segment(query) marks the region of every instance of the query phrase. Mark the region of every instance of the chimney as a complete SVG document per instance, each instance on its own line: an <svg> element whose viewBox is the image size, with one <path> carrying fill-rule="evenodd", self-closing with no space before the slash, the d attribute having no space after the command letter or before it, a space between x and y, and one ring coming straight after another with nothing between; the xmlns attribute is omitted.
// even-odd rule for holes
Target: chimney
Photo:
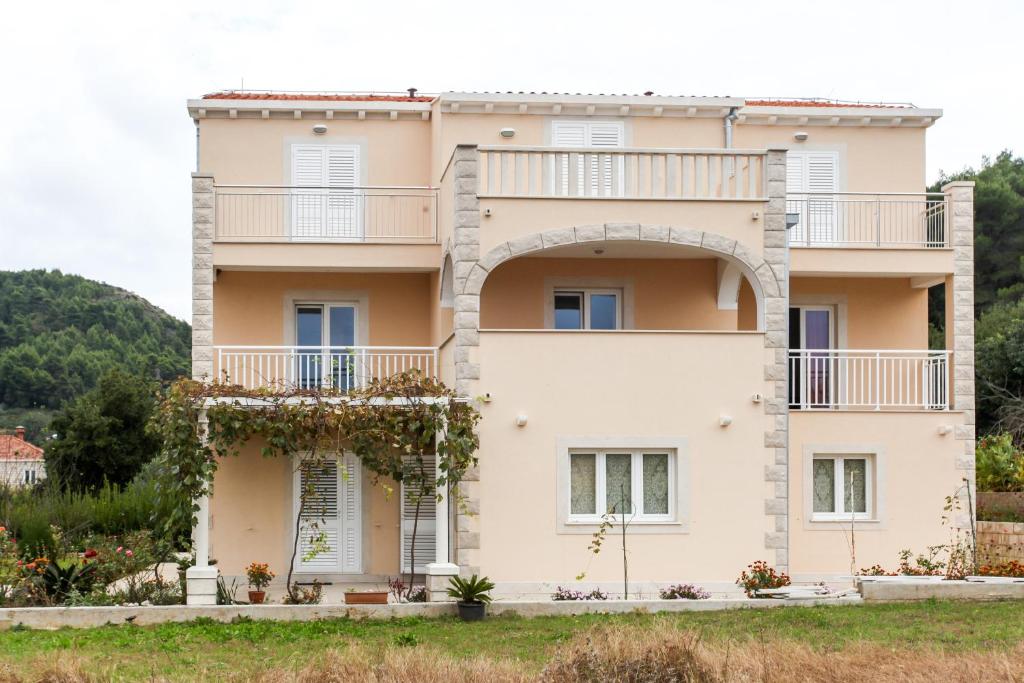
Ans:
<svg viewBox="0 0 1024 683"><path fill-rule="evenodd" d="M17 439L24 441L25 439L25 428L22 426L17 426L15 429L15 435Z"/></svg>
<svg viewBox="0 0 1024 683"><path fill-rule="evenodd" d="M416 88L409 88L407 89L408 93L408 96L411 98L416 97L416 94L418 89Z"/></svg>

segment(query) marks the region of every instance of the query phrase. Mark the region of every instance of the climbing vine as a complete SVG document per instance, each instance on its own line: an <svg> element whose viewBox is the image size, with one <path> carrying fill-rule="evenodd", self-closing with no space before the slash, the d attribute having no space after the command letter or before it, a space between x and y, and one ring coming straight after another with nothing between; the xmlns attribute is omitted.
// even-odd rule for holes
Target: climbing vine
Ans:
<svg viewBox="0 0 1024 683"><path fill-rule="evenodd" d="M263 457L291 457L307 463L331 453L349 452L357 456L374 481L390 493L391 482L402 483L417 499L435 496L438 486L455 487L476 463L478 410L440 382L412 371L369 382L360 388L344 392L329 388L314 390L249 389L221 382L178 381L170 387L150 427L161 439L163 445L157 459L160 495L179 501L173 516L161 521L166 530L194 526L200 495L211 490L219 458L237 456L245 444L258 438ZM437 454L436 478L427 476L424 463L435 458ZM203 412L207 421L204 441L200 421Z"/></svg>

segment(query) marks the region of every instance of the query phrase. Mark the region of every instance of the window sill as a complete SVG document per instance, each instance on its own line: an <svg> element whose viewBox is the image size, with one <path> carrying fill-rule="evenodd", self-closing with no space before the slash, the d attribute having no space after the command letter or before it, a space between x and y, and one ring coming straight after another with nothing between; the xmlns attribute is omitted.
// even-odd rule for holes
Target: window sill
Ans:
<svg viewBox="0 0 1024 683"><path fill-rule="evenodd" d="M808 521L812 524L820 524L835 525L837 524L848 525L852 522L854 525L859 524L878 524L881 520L877 518L855 518L852 520L848 517L844 518L840 517L817 517L811 516Z"/></svg>
<svg viewBox="0 0 1024 683"><path fill-rule="evenodd" d="M681 534L689 532L688 522L679 520L636 520L629 523L628 534ZM556 533L563 534L586 534L591 535L597 532L601 524L600 520L594 521L573 520L560 522ZM612 528L608 530L609 534L619 533L622 529L618 523L614 522Z"/></svg>

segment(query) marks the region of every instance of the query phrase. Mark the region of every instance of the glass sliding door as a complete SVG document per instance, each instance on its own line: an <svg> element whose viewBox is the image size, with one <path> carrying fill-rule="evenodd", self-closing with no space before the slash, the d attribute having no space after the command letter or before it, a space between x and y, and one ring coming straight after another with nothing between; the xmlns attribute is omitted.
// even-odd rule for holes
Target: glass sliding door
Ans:
<svg viewBox="0 0 1024 683"><path fill-rule="evenodd" d="M622 300L621 290L584 289L571 291L556 290L554 294L553 308L554 314L554 329L567 330L616 330L622 328Z"/></svg>
<svg viewBox="0 0 1024 683"><path fill-rule="evenodd" d="M326 387L348 390L354 387L358 379L358 351L352 348L355 344L356 309L351 304L301 304L296 307L296 338L298 348L295 353L296 370L294 374L299 387L306 389Z"/></svg>
<svg viewBox="0 0 1024 683"><path fill-rule="evenodd" d="M790 407L818 408L831 406L835 392L834 379L834 361L832 351L834 347L834 310L828 306L790 308L790 348L798 352L790 366Z"/></svg>

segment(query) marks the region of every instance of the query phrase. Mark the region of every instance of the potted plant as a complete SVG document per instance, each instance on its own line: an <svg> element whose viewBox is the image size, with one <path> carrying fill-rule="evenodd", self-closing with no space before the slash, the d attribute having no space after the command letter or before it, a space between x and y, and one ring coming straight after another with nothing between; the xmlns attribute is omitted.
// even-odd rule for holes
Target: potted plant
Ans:
<svg viewBox="0 0 1024 683"><path fill-rule="evenodd" d="M262 604L265 599L265 589L275 576L266 563L253 562L246 568L246 572L250 589L248 593L249 600L251 604Z"/></svg>
<svg viewBox="0 0 1024 683"><path fill-rule="evenodd" d="M388 600L388 592L383 590L356 591L354 588L349 588L344 594L346 604L366 605L387 604Z"/></svg>
<svg viewBox="0 0 1024 683"><path fill-rule="evenodd" d="M459 617L464 621L476 621L484 619L487 604L492 601L489 592L495 588L495 584L486 577L479 577L475 574L468 580L458 576L453 577L449 580L450 586L447 591L448 595L456 599Z"/></svg>

